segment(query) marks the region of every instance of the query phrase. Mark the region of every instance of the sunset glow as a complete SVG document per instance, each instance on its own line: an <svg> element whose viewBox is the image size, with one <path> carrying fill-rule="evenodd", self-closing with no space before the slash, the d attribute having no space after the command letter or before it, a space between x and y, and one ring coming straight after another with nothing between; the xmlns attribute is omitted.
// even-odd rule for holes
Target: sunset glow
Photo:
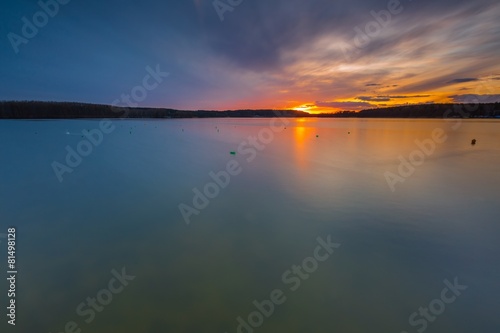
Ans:
<svg viewBox="0 0 500 333"><path fill-rule="evenodd" d="M150 93L141 105L191 110L261 109L265 108L302 110L310 113L331 112L423 103L471 102L478 94L484 102L500 102L500 66L499 62L500 2L491 0L475 2L455 1L385 1L365 0L343 3L323 0L307 1L247 1L221 14L209 0L194 0L172 3L155 2L151 7L128 7L116 13L112 4L102 3L95 8L82 3L74 3L64 8L67 16L55 18L26 44L7 38L1 52L3 60L15 65L3 69L2 76L9 84L0 89L0 98L6 100L33 100L74 101L109 104L127 94L144 74L146 66L158 66L170 75L161 86ZM23 23L20 18L39 9L36 4L25 6L13 4L5 12L4 23L16 34L22 34ZM66 51L66 57L58 58L51 56L54 48ZM91 27L83 22L91 15L93 19ZM95 10L103 15L94 15Z"/></svg>

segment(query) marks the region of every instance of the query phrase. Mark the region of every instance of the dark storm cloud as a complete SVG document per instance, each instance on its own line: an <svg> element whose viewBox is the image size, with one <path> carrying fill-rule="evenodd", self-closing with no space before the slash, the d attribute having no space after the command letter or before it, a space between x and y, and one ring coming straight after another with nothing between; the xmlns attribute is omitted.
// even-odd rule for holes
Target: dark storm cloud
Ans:
<svg viewBox="0 0 500 333"><path fill-rule="evenodd" d="M447 82L445 83L450 84L461 83L472 82L479 81L479 79L475 78L457 78L459 79L454 79Z"/></svg>
<svg viewBox="0 0 500 333"><path fill-rule="evenodd" d="M324 34L336 34L342 36L355 36L354 28L358 27L362 29L374 19L371 15L371 11L378 12L387 9L388 1L366 0L347 1L313 0L308 1L298 0L252 1L244 0L234 11L225 13L226 21L220 22L216 16L211 1L204 1L204 10L208 12L212 11L212 16L205 26L209 40L213 48L242 63L276 64L281 52L293 48ZM467 9L461 12L465 16L480 7L494 3L494 1L482 1L470 9L470 2L461 0L457 1L447 0L438 2L427 0L423 0L414 5L401 1L401 5L404 9L401 15L408 17L411 21L420 22L422 18L441 17L443 8L459 8L465 4ZM414 39L424 34L435 33L440 22L430 25L418 25L411 31L407 32L396 41L400 43L400 39ZM362 53L369 53L377 49L374 39L367 47L363 48ZM395 16L391 20L395 22L400 19ZM385 43L394 43L392 38ZM384 39L376 39L380 42Z"/></svg>
<svg viewBox="0 0 500 333"><path fill-rule="evenodd" d="M370 11L378 12L387 9L387 1L366 0L344 1L317 0L307 1L299 0L261 1L250 1L246 0L231 12L226 12L224 22L220 22L210 1L204 1L204 11L215 12L204 26L206 39L211 48L242 67L260 70L279 68L282 64L281 59L283 54L327 34L340 36L351 42L356 36L355 27L363 28L370 22L374 21ZM405 10L400 15L391 19L391 24L396 24L404 17L415 23L415 27L403 34L389 38L375 38L360 50L356 58L373 56L391 51L392 47L430 33L437 33L444 8L458 8L462 5L470 6L470 2L445 0L439 2L424 0L414 4L400 2ZM436 45L422 45L413 51L415 55L431 51ZM427 19L436 17L436 21L422 26L422 18ZM466 17L468 12L464 10L461 14ZM490 0L484 1L492 4Z"/></svg>
<svg viewBox="0 0 500 333"><path fill-rule="evenodd" d="M280 60L283 52L294 49L324 34L342 30L345 25L350 26L356 23L355 17L359 15L353 4L357 4L360 11L367 11L372 1L353 1L350 6L346 6L346 2L336 2L320 0L306 1L298 0L276 1L252 1L246 0L232 12L226 12L224 22L220 22L217 16L212 15L211 19L206 21L204 33L209 46L216 52L221 54L240 66L257 70L279 68L281 64ZM209 13L215 14L211 1L206 1L203 9ZM345 15L351 13L350 17Z"/></svg>

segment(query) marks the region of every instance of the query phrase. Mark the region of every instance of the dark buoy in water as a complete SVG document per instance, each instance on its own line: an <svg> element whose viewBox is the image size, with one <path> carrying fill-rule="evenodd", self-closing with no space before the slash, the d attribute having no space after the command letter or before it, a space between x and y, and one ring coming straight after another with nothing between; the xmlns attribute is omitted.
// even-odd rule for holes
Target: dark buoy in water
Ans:
<svg viewBox="0 0 500 333"><path fill-rule="evenodd" d="M350 132L347 133L350 134Z"/></svg>
<svg viewBox="0 0 500 333"><path fill-rule="evenodd" d="M472 139L471 144L471 145L475 145L476 143L476 139Z"/></svg>
<svg viewBox="0 0 500 333"><path fill-rule="evenodd" d="M230 154L231 155L236 155L236 152L235 151L231 151Z"/></svg>

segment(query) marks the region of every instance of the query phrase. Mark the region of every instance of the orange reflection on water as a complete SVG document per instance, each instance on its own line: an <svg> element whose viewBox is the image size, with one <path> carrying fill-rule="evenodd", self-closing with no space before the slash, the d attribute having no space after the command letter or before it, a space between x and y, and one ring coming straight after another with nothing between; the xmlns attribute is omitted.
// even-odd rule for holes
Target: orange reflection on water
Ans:
<svg viewBox="0 0 500 333"><path fill-rule="evenodd" d="M294 128L293 134L294 140L294 163L298 166L300 170L305 170L308 166L309 157L310 151L311 138L315 137L315 132L314 128L306 126L307 120L303 119L298 119Z"/></svg>

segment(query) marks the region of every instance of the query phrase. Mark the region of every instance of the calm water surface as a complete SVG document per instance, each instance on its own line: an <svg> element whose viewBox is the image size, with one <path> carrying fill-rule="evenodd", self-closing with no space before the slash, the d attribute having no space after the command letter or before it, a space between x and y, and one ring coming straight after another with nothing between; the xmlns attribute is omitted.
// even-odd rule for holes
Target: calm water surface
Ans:
<svg viewBox="0 0 500 333"><path fill-rule="evenodd" d="M5 300L2 296L2 332L64 332L66 323L73 321L83 332L194 332L238 332L238 316L247 324L253 320L257 327L240 327L239 332L421 332L467 332L498 333L500 301L500 122L487 120L452 122L443 120L289 119L289 124L273 123L279 131L271 132L270 119L113 120L114 130L60 182L51 166L54 161L65 163L67 145L76 150L83 130L99 128L99 120L51 121L0 121L1 188L0 193L1 233L7 233L7 227L16 226L18 242L17 323L15 330L6 323ZM234 159L242 170L216 195L186 223L179 209L179 204L193 205L194 189L202 190L212 180L209 173L222 171ZM309 273L288 271L314 254L320 237L341 245L323 262L307 260ZM397 176L401 158L417 157L414 173L401 178L392 191L386 179L387 172ZM259 315L253 301L264 302L276 288L282 292L282 301L269 316ZM415 140L428 143L436 129L444 131L445 138L423 161ZM117 294L107 292L114 271L123 271L135 278ZM467 290L444 293L449 305L441 300L446 280L453 284L455 279ZM5 277L6 239L0 238L2 270ZM258 142L260 150L250 148L248 137L260 135L265 142ZM94 307L86 303L97 296L108 305ZM9 288L2 277L1 294ZM431 306L427 316L417 312Z"/></svg>

